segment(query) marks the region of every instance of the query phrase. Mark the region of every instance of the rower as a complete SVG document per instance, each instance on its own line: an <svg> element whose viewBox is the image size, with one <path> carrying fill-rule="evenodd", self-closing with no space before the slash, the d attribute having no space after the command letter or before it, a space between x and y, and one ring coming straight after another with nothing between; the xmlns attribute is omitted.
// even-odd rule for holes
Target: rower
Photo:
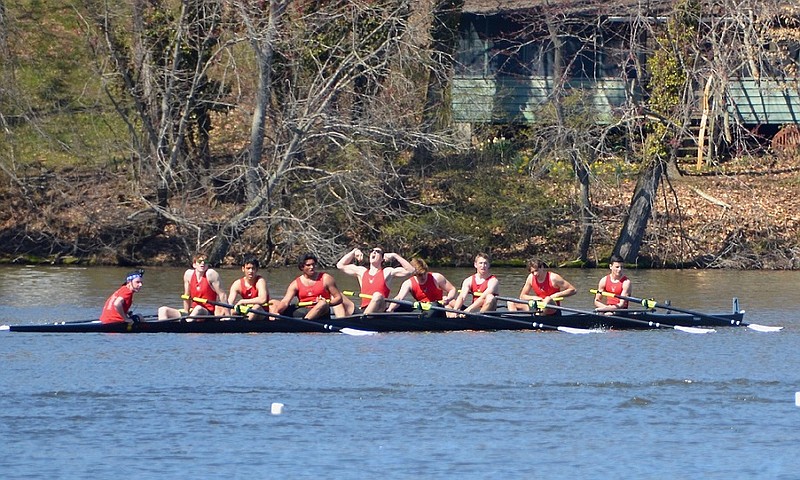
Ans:
<svg viewBox="0 0 800 480"><path fill-rule="evenodd" d="M390 281L396 277L405 277L414 274L414 267L398 253L384 252L382 248L376 247L370 251L368 259L369 263L368 267L357 265L353 262L361 262L364 258L364 254L360 249L356 248L344 255L337 263L337 268L345 273L357 277L361 289L362 301L360 308L363 313L385 312L387 307L386 300L390 293ZM388 262L395 260L401 265L397 267L382 267L384 262Z"/></svg>
<svg viewBox="0 0 800 480"><path fill-rule="evenodd" d="M547 270L545 262L540 259L532 258L527 261L527 265L530 273L527 277L524 285L518 297L523 300L541 300L546 304L560 305L560 299L574 295L577 291L572 284L556 273ZM511 302L508 306L509 311L529 311L531 307L527 304L522 304ZM560 309L546 308L541 313L547 315L558 315L562 313Z"/></svg>
<svg viewBox="0 0 800 480"><path fill-rule="evenodd" d="M144 271L140 269L128 274L125 281L105 302L100 318L100 323L111 323L122 322L135 323L139 321L138 315L132 314L131 309L134 295L140 291L143 285L142 279Z"/></svg>
<svg viewBox="0 0 800 480"><path fill-rule="evenodd" d="M183 277L184 292L182 296L183 300L183 306L181 310L167 306L163 306L158 309L158 320L164 320L181 318L182 314L186 314L190 317L197 317L214 314L219 315L230 315L229 310L222 307L213 308L208 304L200 303L192 300L193 297L198 297L213 301L226 299L224 287L218 272L211 268L206 254L198 252L194 255L191 268L185 271Z"/></svg>
<svg viewBox="0 0 800 480"><path fill-rule="evenodd" d="M318 260L314 254L306 253L299 258L297 265L302 274L290 283L283 298L277 302L275 309L276 313L302 318L309 320L324 318L330 318L331 309L335 312L337 317L341 317L352 314L353 303L348 300L350 305L349 314L343 302L345 298L340 291L333 277L325 272L317 272ZM296 304L291 303L295 297L299 300Z"/></svg>
<svg viewBox="0 0 800 480"><path fill-rule="evenodd" d="M631 296L631 281L623 273L623 259L617 255L612 255L609 262L610 273L602 278L599 282L594 302L595 306L595 311L611 314L618 310L627 309L629 301L612 296L603 295L602 292L609 292L615 295L624 296ZM605 297L606 303L602 302Z"/></svg>
<svg viewBox="0 0 800 480"><path fill-rule="evenodd" d="M228 296L228 304L233 305L234 310L238 307L243 308L247 310L247 315L250 320L259 319L265 317L263 305L270 305L270 296L266 279L257 273L260 266L259 260L252 254L244 256L241 269L244 275L239 280L232 283Z"/></svg>
<svg viewBox="0 0 800 480"><path fill-rule="evenodd" d="M459 295L454 301L452 305L453 309L460 310L465 304L468 295L472 295L472 302L463 310L466 312L473 312L477 311L484 312L496 309L497 301L497 296L499 293L499 282L497 278L489 272L490 266L490 260L487 254L483 253L478 253L475 258L474 263L476 273L466 278L462 283Z"/></svg>
<svg viewBox="0 0 800 480"><path fill-rule="evenodd" d="M457 292L455 287L443 274L436 272L430 272L427 264L423 258L415 257L409 262L414 268L414 275L402 283L399 292L394 298L396 300L403 300L409 292L416 302L430 303L437 302L441 306L448 306L455 299ZM402 310L406 309L411 311L411 307L400 303L392 302L386 311L394 311L399 308ZM440 310L432 310L432 312L443 312Z"/></svg>

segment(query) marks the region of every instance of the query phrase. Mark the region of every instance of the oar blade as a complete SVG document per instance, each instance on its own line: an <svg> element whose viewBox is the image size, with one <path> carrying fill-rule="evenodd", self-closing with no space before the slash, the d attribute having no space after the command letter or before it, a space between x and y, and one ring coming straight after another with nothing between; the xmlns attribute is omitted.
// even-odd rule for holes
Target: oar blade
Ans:
<svg viewBox="0 0 800 480"><path fill-rule="evenodd" d="M602 333L605 331L598 329L586 329L571 327L562 326L558 326L556 330L572 334L583 334L598 333Z"/></svg>
<svg viewBox="0 0 800 480"><path fill-rule="evenodd" d="M360 330L346 327L338 330L340 332L347 335L358 336L365 336L374 335L378 333L373 331L368 331Z"/></svg>
<svg viewBox="0 0 800 480"><path fill-rule="evenodd" d="M689 333L701 334L712 333L716 332L716 329L711 329L695 327L681 326L677 325L673 327L674 329Z"/></svg>
<svg viewBox="0 0 800 480"><path fill-rule="evenodd" d="M746 324L747 328L760 332L779 332L784 328L781 326L769 326L749 323Z"/></svg>

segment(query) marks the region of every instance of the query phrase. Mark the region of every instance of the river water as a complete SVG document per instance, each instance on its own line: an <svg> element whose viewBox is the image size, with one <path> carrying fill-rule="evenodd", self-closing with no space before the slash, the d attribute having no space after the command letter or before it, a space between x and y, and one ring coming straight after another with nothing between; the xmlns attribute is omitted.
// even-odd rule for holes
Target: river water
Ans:
<svg viewBox="0 0 800 480"><path fill-rule="evenodd" d="M672 330L608 332L588 335L524 332L397 333L360 337L335 334L145 335L1 333L0 338L0 478L50 479L143 478L463 478L800 478L795 456L800 440L800 408L794 402L800 387L799 272L679 271L629 271L636 296L672 301L675 306L709 312L729 311L732 296L738 296L750 323L786 326L780 333L761 333L743 328L719 328L715 334L697 335ZM101 303L124 280L124 268L0 267L0 325L97 318ZM134 311L148 315L161 304L180 305L182 269L148 268ZM565 306L591 308L590 290L606 270L562 270L579 291ZM505 296L520 292L524 270L496 270ZM279 296L298 270L266 270L273 296ZM469 274L469 269L443 270L456 283ZM237 268L220 270L226 286L240 274ZM355 289L351 279L335 274L342 288ZM282 415L271 414L272 403L285 403Z"/></svg>

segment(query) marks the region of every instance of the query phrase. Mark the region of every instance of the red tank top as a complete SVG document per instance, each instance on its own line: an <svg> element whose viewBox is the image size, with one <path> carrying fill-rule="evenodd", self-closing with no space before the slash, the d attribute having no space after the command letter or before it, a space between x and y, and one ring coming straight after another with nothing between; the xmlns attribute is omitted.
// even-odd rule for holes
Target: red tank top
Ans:
<svg viewBox="0 0 800 480"><path fill-rule="evenodd" d="M476 284L476 278L477 274L471 275L470 293L474 296L480 296L486 289L491 279L495 278L495 276L491 275L487 278L480 284Z"/></svg>
<svg viewBox="0 0 800 480"><path fill-rule="evenodd" d="M121 317L114 306L114 303L118 297L123 299L123 311L129 312L132 305L134 292L128 288L127 284L122 286L107 299L105 303L99 320L103 323L112 323L125 321L125 319Z"/></svg>
<svg viewBox="0 0 800 480"><path fill-rule="evenodd" d="M411 291L412 295L417 301L424 302L433 302L442 300L443 296L443 291L439 288L433 275L429 273L424 283L420 284L418 279L415 275L411 279Z"/></svg>
<svg viewBox="0 0 800 480"><path fill-rule="evenodd" d="M605 281L603 290L612 293L616 295L621 295L623 288L623 284L627 279L627 277L623 275L617 283L612 280L610 275L605 277ZM615 297L607 297L606 305L614 305L623 304L624 300L619 299Z"/></svg>
<svg viewBox="0 0 800 480"><path fill-rule="evenodd" d="M240 278L240 287L241 295L242 299L247 299L256 298L258 295L258 290L256 285L258 281L262 278L259 274L254 278L254 282L251 287L247 287L244 278ZM267 303L269 300L269 295L267 295Z"/></svg>
<svg viewBox="0 0 800 480"><path fill-rule="evenodd" d="M536 295L542 298L549 296L551 296L560 291L560 289L554 287L551 282L550 275L551 272L547 271L544 282L539 283L536 277L532 275L532 281L531 285ZM560 305L560 302L556 302L556 305Z"/></svg>
<svg viewBox="0 0 800 480"><path fill-rule="evenodd" d="M320 297L330 299L331 297L329 292L325 287L323 280L325 274L324 272L320 272L314 282L311 286L306 286L301 280L302 277L299 277L295 280L297 289L297 297L299 302L316 302Z"/></svg>
<svg viewBox="0 0 800 480"><path fill-rule="evenodd" d="M205 275L202 276L198 282L196 273L192 273L189 284L190 294L191 297L197 297L212 301L217 301L217 292L212 288ZM191 308L200 305L206 308L208 307L204 304L192 301Z"/></svg>
<svg viewBox="0 0 800 480"><path fill-rule="evenodd" d="M389 298L390 290L385 281L385 276L382 269L377 271L374 275L371 276L368 269L362 276L361 281L361 292L364 294L370 295L376 292L382 293L385 297ZM369 305L371 298L362 298L361 308L364 308Z"/></svg>

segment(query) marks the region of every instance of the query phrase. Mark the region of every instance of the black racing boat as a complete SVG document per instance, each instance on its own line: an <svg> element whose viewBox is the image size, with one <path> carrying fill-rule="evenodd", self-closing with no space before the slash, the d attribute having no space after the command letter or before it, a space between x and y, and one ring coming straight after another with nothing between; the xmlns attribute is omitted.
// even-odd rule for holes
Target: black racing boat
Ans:
<svg viewBox="0 0 800 480"><path fill-rule="evenodd" d="M734 300L734 312L718 314L695 314L641 310L620 311L611 316L590 312L564 312L560 315L544 316L529 312L511 312L502 310L478 314L463 314L457 317L449 317L441 310L420 310L351 316L315 321L278 315L258 320L249 320L244 317L225 317L185 318L170 320L145 320L135 323L118 323L104 324L97 321L67 322L21 325L3 325L0 329L16 332L83 333L93 332L112 333L321 333L338 332L352 334L365 334L377 332L420 332L530 330L557 330L579 333L601 329L621 330L687 327L749 326L743 321L744 311L738 310L738 303Z"/></svg>

